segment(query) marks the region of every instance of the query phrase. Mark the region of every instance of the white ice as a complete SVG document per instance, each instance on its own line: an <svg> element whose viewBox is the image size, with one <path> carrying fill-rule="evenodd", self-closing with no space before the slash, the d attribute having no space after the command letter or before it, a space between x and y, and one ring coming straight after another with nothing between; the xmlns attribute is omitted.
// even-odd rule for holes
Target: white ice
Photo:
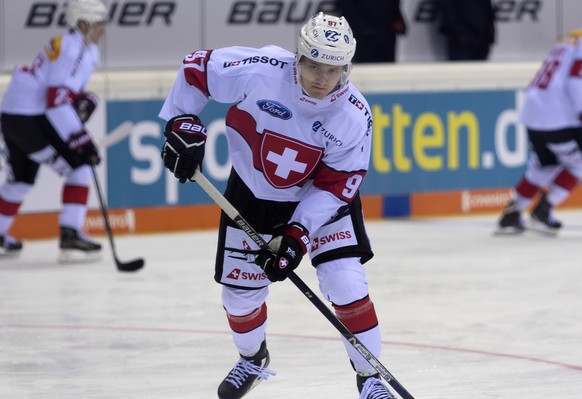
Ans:
<svg viewBox="0 0 582 399"><path fill-rule="evenodd" d="M582 212L557 212L566 224L559 237L549 238L530 233L517 237L492 236L497 215L441 219L369 221L368 228L376 255L366 266L372 297L379 315L383 337L382 363L416 399L577 399L582 398ZM28 241L19 259L0 259L0 399L11 398L137 398L216 398L216 388L238 357L233 346L220 301L220 287L212 280L216 231L114 237L121 261L144 257L147 266L135 275L116 272L106 238L100 236L105 248L103 260L94 264L64 265L56 263L57 241ZM251 391L245 399L285 399L310 398L357 399L354 376L336 330L290 281L274 284L268 299L269 314L268 341L275 376ZM315 292L319 292L312 267L305 261L296 272Z"/></svg>

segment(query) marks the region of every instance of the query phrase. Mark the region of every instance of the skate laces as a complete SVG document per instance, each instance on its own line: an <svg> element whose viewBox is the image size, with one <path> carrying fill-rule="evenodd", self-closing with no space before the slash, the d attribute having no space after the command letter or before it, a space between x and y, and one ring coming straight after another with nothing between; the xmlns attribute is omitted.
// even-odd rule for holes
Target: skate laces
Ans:
<svg viewBox="0 0 582 399"><path fill-rule="evenodd" d="M246 378L250 375L256 375L265 380L266 380L271 376L275 376L276 372L272 370L256 365L252 362L245 359L241 358L234 367L229 374L225 379L225 381L229 382L238 388L243 384Z"/></svg>
<svg viewBox="0 0 582 399"><path fill-rule="evenodd" d="M82 229L81 229L77 231L78 235L79 238L87 242L92 243L97 243Z"/></svg>
<svg viewBox="0 0 582 399"><path fill-rule="evenodd" d="M394 397L380 379L376 378L368 378L362 388L360 399L395 399Z"/></svg>

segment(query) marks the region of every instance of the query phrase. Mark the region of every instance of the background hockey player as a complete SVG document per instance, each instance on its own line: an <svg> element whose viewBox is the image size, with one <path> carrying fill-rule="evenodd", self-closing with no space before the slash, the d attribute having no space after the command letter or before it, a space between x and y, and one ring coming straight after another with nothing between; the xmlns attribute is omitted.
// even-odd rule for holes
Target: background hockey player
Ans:
<svg viewBox="0 0 582 399"><path fill-rule="evenodd" d="M301 28L296 54L275 46L268 46L260 49L236 47L196 51L186 56L173 86L160 112L160 117L167 121L165 132L166 140L162 153L165 165L182 183L191 178L203 159L206 128L197 116L211 98L218 102L235 104L226 113L226 128L230 154L233 166L224 195L254 228L268 239L275 254L256 253L257 247L225 214L221 219L214 279L222 285L222 299L232 336L240 358L218 388L218 396L223 399L241 398L259 382L273 374L267 367L270 359L266 341L267 311L266 300L270 283L282 280L299 265L303 255L308 254L315 269L323 296L331 302L338 318L378 357L381 350L381 341L376 312L370 298L363 264L373 256L364 226L359 189L368 167L371 143L372 118L367 101L348 80L356 43L346 19L318 13ZM351 345L345 343L350 361L357 373L356 379L361 398L389 398L393 396L374 370Z"/></svg>
<svg viewBox="0 0 582 399"><path fill-rule="evenodd" d="M562 36L553 47L526 91L526 96L521 112L521 122L526 126L531 150L526 172L515 187L515 198L509 203L499 221L500 232L523 232L527 228L521 213L530 205L534 198L543 188L547 187L540 197L539 201L532 211L529 226L533 229L546 233L554 234L562 227L562 223L554 218L553 209L567 199L582 177L582 30L576 30Z"/></svg>
<svg viewBox="0 0 582 399"><path fill-rule="evenodd" d="M59 216L61 261L94 258L100 253L101 245L90 240L82 231L86 213L91 174L90 166L100 163L98 150L84 124L96 107L98 101L96 95L84 91L91 75L98 64L100 56L97 45L105 32L104 17L106 9L100 0L69 0L65 16L70 29L65 33L50 39L30 66L16 67L1 103L1 126L8 153L8 168L6 182L0 186L0 248L2 252L14 254L23 249L20 241L8 235L9 230L21 204L34 185L40 165L45 163L65 179L62 194L62 209Z"/></svg>

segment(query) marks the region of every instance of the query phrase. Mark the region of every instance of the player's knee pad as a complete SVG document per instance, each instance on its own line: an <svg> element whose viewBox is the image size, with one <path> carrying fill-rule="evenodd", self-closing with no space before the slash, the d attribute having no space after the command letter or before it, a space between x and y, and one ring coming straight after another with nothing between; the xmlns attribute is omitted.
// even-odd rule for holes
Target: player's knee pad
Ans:
<svg viewBox="0 0 582 399"><path fill-rule="evenodd" d="M527 169L525 174L525 178L530 182L535 185L539 187L543 187L550 183L561 169L559 164L543 166L540 164L539 160L535 154L532 154L527 164Z"/></svg>
<svg viewBox="0 0 582 399"><path fill-rule="evenodd" d="M89 165L83 165L83 166L73 169L66 175L65 182L66 185L83 186L90 186L92 178L92 173Z"/></svg>
<svg viewBox="0 0 582 399"><path fill-rule="evenodd" d="M242 316L247 315L253 312L264 304L269 291L266 287L261 289L253 290L246 290L233 288L226 286L222 286L222 304L228 314L235 316Z"/></svg>
<svg viewBox="0 0 582 399"><path fill-rule="evenodd" d="M528 170L525 175L528 181L539 187L543 187L548 185L556 176L560 169L558 166L553 167L546 167L542 169L536 170L534 171Z"/></svg>
<svg viewBox="0 0 582 399"><path fill-rule="evenodd" d="M326 299L334 304L339 305L348 304L361 299L368 295L368 286L363 265L360 263L358 258L343 258L323 263L318 266L316 270L319 281L320 290Z"/></svg>
<svg viewBox="0 0 582 399"><path fill-rule="evenodd" d="M18 204L22 203L27 194L30 192L33 187L33 185L27 183L17 182L11 183L6 183L0 186L0 197L5 201L12 203Z"/></svg>
<svg viewBox="0 0 582 399"><path fill-rule="evenodd" d="M570 168L574 167L582 163L582 153L578 144L575 140L571 140L566 142L560 143L552 143L548 144L548 148L555 154L561 164L565 165Z"/></svg>

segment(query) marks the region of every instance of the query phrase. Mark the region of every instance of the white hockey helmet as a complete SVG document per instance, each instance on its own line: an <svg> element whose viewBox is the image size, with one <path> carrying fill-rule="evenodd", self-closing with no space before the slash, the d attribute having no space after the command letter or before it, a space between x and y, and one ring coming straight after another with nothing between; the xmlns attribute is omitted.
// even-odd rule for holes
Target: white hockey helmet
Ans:
<svg viewBox="0 0 582 399"><path fill-rule="evenodd" d="M104 21L107 10L104 4L99 0L68 0L65 13L66 21L68 26L73 28L76 27L79 20L84 20L91 24L98 22Z"/></svg>
<svg viewBox="0 0 582 399"><path fill-rule="evenodd" d="M356 45L356 41L353 36L352 31L347 21L344 17L337 17L319 12L310 19L301 29L299 35L297 54L298 62L302 55L314 61L329 65L346 66L351 65L351 61L355 53Z"/></svg>

